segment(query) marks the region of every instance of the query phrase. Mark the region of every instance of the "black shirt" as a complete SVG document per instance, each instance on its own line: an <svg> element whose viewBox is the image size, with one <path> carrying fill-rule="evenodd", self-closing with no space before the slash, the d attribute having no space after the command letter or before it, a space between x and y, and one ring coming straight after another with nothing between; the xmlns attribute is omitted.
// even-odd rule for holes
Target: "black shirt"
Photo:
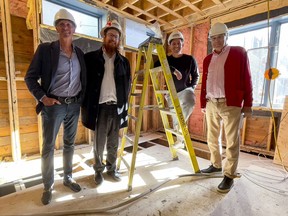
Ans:
<svg viewBox="0 0 288 216"><path fill-rule="evenodd" d="M179 92L187 88L192 87L194 90L199 80L199 72L198 70L196 61L193 56L185 54L178 58L176 58L171 55L166 57L168 61L170 68L172 74L176 68L180 73L181 71L182 77L181 81L180 79L179 81L175 75L172 76L174 81L175 87L177 92ZM156 67L160 66L160 62L158 60L155 64L155 68ZM190 78L191 75L191 80Z"/></svg>
<svg viewBox="0 0 288 216"><path fill-rule="evenodd" d="M194 90L199 80L199 74L196 61L193 56L192 56L184 54L181 57L177 58L173 57L172 55L168 56L167 57L171 72L173 73L175 69L179 70L182 74L182 79L179 81L175 75L173 75L173 78L175 86L177 92L179 92L187 88L192 87Z"/></svg>

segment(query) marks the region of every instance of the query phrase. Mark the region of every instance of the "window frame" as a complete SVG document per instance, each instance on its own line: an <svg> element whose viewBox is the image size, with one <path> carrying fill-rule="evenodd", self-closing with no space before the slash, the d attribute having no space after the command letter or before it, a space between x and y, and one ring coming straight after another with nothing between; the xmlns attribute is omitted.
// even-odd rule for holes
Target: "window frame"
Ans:
<svg viewBox="0 0 288 216"><path fill-rule="evenodd" d="M267 60L270 59L270 62L266 61L266 70L274 65L277 65L278 54L278 50L280 39L280 29L282 24L284 24L288 23L288 17L287 15L285 16L281 16L270 19L268 24L268 20L266 20L251 24L251 23L241 24L244 26L232 28L229 32L229 36L232 37L231 36L239 34L246 33L250 31L258 30L264 28L270 27L270 29L268 36L268 41L269 41L266 47L260 47L263 48L267 48L271 49L268 52L267 56ZM272 104L273 104L273 100L275 96L274 94L275 88L275 84L276 80L272 80L270 81L265 79L263 74L264 83L263 92L263 98L260 102L260 104L257 104L253 103L253 107L261 107L268 108L270 107L269 96L269 89L270 91L270 95ZM275 108L277 109L281 109L282 110L284 108L278 107ZM229 43L229 38L228 40L228 45ZM268 46L269 43L269 48ZM264 75L264 70L263 73Z"/></svg>
<svg viewBox="0 0 288 216"><path fill-rule="evenodd" d="M101 38L100 33L100 32L102 28L105 24L107 19L106 20L107 15L107 11L97 8L91 5L85 4L87 3L80 2L76 0L71 0L67 1L63 0L42 0L41 3L42 7L43 5L43 1L49 2L60 6L65 8L73 10L86 15L94 17L98 19L98 36L95 38ZM43 17L41 17L41 24L43 24ZM89 37L93 37L95 36L87 35Z"/></svg>

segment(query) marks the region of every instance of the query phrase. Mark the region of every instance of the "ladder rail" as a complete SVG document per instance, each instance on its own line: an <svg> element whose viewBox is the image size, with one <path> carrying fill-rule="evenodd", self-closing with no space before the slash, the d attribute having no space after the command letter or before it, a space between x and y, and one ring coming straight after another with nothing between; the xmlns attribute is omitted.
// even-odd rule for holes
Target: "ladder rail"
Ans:
<svg viewBox="0 0 288 216"><path fill-rule="evenodd" d="M146 94L148 85L149 73L150 66L152 61L152 55L150 55L146 54L146 58L143 83L142 89L142 93L140 101L140 105L138 115L138 120L136 124L135 132L135 136L133 146L131 162L130 170L129 175L128 185L128 189L129 191L132 190L132 184L135 168L136 159L136 155L138 150L138 145L141 127L142 126L143 110L145 99ZM152 46L148 46L148 52L146 53L152 53Z"/></svg>
<svg viewBox="0 0 288 216"><path fill-rule="evenodd" d="M179 125L183 135L184 140L187 150L189 154L190 160L195 173L199 172L200 171L195 152L192 143L188 129L182 111L177 94L173 80L172 74L169 66L165 51L163 46L157 44L157 51L159 58L161 64L163 68L163 72L170 95L176 114Z"/></svg>
<svg viewBox="0 0 288 216"><path fill-rule="evenodd" d="M128 121L128 127L123 128L123 134L121 144L120 153L118 158L117 169L119 169L121 164L121 159L129 170L128 191L132 190L132 185L135 168L136 158L140 134L143 122L143 111L151 109L155 110L158 109L160 112L161 119L164 127L166 136L169 144L169 147L173 160L178 160L177 151L174 147L175 142L173 135L184 137L184 141L195 173L200 171L188 129L184 119L182 111L168 62L164 48L160 39L151 38L151 40L147 40L142 47L139 48L138 53L136 68L129 96ZM134 131L134 140L129 138L129 143L132 144L132 156L130 166L128 164L123 158L125 145L128 140L127 134L128 132L128 128L132 121L132 123L136 124ZM157 108L153 106L144 106L146 100L146 96L149 83L149 79L151 79L153 88L157 103ZM181 131L181 133L170 127L168 115L176 115ZM161 65L161 67L151 69L153 62L153 50L156 49ZM166 105L165 94L168 94L172 100L173 107L167 107ZM158 77L163 73L165 85L162 87ZM141 61L143 57L145 61L144 66L144 70L140 71ZM140 104L136 106L136 97L140 98ZM143 85L137 83L139 76L144 76L140 77ZM138 114L137 118L133 116L133 112Z"/></svg>
<svg viewBox="0 0 288 216"><path fill-rule="evenodd" d="M136 73L140 70L142 55L143 57L143 52L140 48L138 51L138 53L136 67L136 72L134 75L132 82L132 85L130 90L129 99L129 104L134 104L136 98L131 95L135 92L137 85L136 79L138 79L138 75L140 74ZM118 170L120 169L121 161L123 158L124 154L123 154L126 142L126 136L125 136L128 132L128 128L132 119L128 118L128 122L127 124L128 126L123 129L121 144L121 146L119 150L119 153L120 157L119 157L117 162L116 169ZM132 116L133 108L134 107L130 106L128 108L128 115Z"/></svg>

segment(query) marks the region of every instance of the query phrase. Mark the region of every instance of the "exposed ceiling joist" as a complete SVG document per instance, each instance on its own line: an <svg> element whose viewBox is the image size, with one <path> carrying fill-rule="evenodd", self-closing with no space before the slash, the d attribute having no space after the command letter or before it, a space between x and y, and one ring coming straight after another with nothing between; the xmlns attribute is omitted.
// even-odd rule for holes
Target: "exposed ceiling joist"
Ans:
<svg viewBox="0 0 288 216"><path fill-rule="evenodd" d="M156 21L160 24L161 28L164 32L168 32L176 28L180 28L184 26L188 26L201 21L214 18L223 15L229 14L238 10L267 2L267 0L103 0L99 1L95 0L78 0L91 3L99 7L105 8L120 14L125 17L144 24L151 24ZM280 4L286 4L288 7L288 0L279 0L276 2L283 2ZM277 1L274 0L270 3Z"/></svg>

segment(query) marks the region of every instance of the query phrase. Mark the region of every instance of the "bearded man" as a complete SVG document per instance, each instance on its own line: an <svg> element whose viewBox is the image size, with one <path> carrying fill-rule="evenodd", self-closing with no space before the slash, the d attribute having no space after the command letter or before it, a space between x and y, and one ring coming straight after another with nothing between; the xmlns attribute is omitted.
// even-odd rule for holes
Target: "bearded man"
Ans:
<svg viewBox="0 0 288 216"><path fill-rule="evenodd" d="M95 164L94 163L95 177L94 179L97 186L103 182L103 172L106 167L107 175L115 181L121 181L120 177L116 170L116 165L117 153L119 142L119 129L127 126L128 97L131 81L130 65L128 59L123 56L119 53L119 48L122 31L121 27L115 19L107 23L100 33L103 38L103 44L100 49L85 54L84 56L87 70L87 89L81 109L82 113L82 122L84 126L94 131L94 145L93 145ZM103 162L103 154L105 146L107 150L106 163Z"/></svg>

